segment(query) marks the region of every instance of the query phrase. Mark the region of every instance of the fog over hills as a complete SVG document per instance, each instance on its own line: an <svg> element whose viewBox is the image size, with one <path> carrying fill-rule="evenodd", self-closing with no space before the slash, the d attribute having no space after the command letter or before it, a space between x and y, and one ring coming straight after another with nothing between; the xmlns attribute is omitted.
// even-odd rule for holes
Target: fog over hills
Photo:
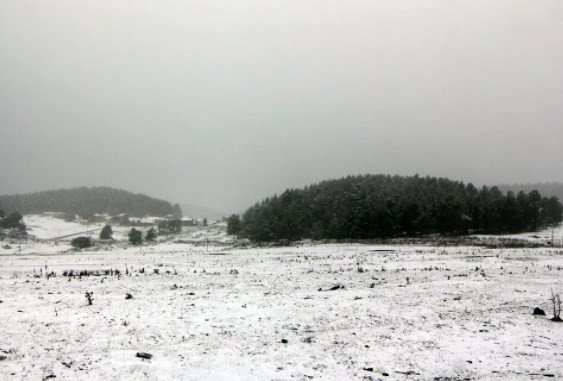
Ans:
<svg viewBox="0 0 563 381"><path fill-rule="evenodd" d="M0 195L67 187L107 185L195 205L203 205L229 213L240 211L268 195L332 178L371 173L446 177L476 184L488 184L562 181L563 107L563 51L561 47L563 3L558 0L524 1L515 0L431 1L383 0L379 1L289 0L278 2L239 0L232 2L163 0L156 3L128 0L112 2L61 0L40 5L30 0L7 0L0 2Z"/></svg>
<svg viewBox="0 0 563 381"><path fill-rule="evenodd" d="M204 206L193 205L189 204L180 204L184 218L185 217L201 218L216 219L220 219L223 217L227 217L228 213L220 211L215 210Z"/></svg>

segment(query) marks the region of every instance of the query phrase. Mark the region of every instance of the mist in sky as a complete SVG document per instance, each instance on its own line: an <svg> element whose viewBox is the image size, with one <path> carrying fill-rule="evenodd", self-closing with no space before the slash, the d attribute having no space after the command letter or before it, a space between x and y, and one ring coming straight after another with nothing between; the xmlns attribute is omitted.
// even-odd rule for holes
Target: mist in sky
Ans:
<svg viewBox="0 0 563 381"><path fill-rule="evenodd" d="M294 187L351 174L378 173L442 176L477 184L491 184L534 181L563 181L563 2L535 0L430 1L286 0L282 1L58 0L48 1L0 0L0 195L65 187L107 185L179 202L209 207L226 212L239 212L264 197Z"/></svg>

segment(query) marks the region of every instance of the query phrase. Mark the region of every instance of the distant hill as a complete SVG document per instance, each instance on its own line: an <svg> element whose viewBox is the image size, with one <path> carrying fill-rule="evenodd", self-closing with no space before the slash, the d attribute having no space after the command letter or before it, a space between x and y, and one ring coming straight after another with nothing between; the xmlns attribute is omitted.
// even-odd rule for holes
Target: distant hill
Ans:
<svg viewBox="0 0 563 381"><path fill-rule="evenodd" d="M498 187L504 192L512 191L515 195L520 191L525 191L523 192L528 193L533 190L537 190L541 194L546 197L550 197L554 196L559 198L559 200L563 200L563 183L552 182L550 183L537 183L515 184L505 184Z"/></svg>
<svg viewBox="0 0 563 381"><path fill-rule="evenodd" d="M484 187L477 189L473 185L441 178L412 176L364 175L325 181L300 189L289 189L281 194L267 198L248 209L241 217L231 216L228 221L228 232L257 241L296 240L305 238L322 239L364 239L432 234L496 233L533 231L546 226L560 223L563 219L563 205L555 198L542 197L538 192L505 195L496 187Z"/></svg>
<svg viewBox="0 0 563 381"><path fill-rule="evenodd" d="M215 220L223 217L227 215L227 214L213 209L201 206L188 204L182 204L181 207L183 214L183 216L187 217L198 218L206 218Z"/></svg>
<svg viewBox="0 0 563 381"><path fill-rule="evenodd" d="M0 196L0 208L6 212L18 211L22 214L26 214L46 212L60 212L68 214L76 214L86 218L96 213L114 215L125 213L135 217L154 216L181 215L181 208L177 205L173 205L167 201L157 199L141 194L135 194L127 191L106 187L81 187L79 188L52 190L32 193Z"/></svg>

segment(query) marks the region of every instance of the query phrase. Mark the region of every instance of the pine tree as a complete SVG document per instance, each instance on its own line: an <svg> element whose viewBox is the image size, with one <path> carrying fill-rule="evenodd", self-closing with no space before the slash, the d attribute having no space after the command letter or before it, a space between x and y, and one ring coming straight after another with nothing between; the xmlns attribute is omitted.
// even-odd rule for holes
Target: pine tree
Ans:
<svg viewBox="0 0 563 381"><path fill-rule="evenodd" d="M152 227L147 231L145 238L146 241L148 242L152 242L156 239L157 235L157 234L156 230Z"/></svg>
<svg viewBox="0 0 563 381"><path fill-rule="evenodd" d="M100 239L106 239L104 240L110 239L112 238L113 232L111 225L107 224L106 224L100 233Z"/></svg>
<svg viewBox="0 0 563 381"><path fill-rule="evenodd" d="M234 214L227 218L227 234L233 235L237 235L240 231L241 229L241 225L240 216L236 214Z"/></svg>
<svg viewBox="0 0 563 381"><path fill-rule="evenodd" d="M91 237L82 236L80 237L75 238L71 241L71 245L76 249L80 249L87 248L92 246L92 242L90 238Z"/></svg>
<svg viewBox="0 0 563 381"><path fill-rule="evenodd" d="M173 207L173 215L174 219L181 219L183 215L180 205L176 203Z"/></svg>
<svg viewBox="0 0 563 381"><path fill-rule="evenodd" d="M141 231L134 228L132 228L129 233L128 235L129 239L129 242L134 245L139 245L142 243L143 237L142 233Z"/></svg>

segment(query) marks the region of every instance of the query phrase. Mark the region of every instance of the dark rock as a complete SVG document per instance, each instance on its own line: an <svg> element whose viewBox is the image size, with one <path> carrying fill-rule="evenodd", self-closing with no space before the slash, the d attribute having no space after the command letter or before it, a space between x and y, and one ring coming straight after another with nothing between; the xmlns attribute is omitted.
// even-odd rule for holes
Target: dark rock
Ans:
<svg viewBox="0 0 563 381"><path fill-rule="evenodd" d="M382 375L386 377L389 376L389 373L383 372Z"/></svg>
<svg viewBox="0 0 563 381"><path fill-rule="evenodd" d="M339 289L343 289L345 288L344 285L340 284L336 285L330 288L329 291L337 290Z"/></svg>
<svg viewBox="0 0 563 381"><path fill-rule="evenodd" d="M129 299L133 299L133 297L130 293L126 293L126 298L124 299L128 300Z"/></svg>
<svg viewBox="0 0 563 381"><path fill-rule="evenodd" d="M0 355L0 361L6 360L7 358L8 357L4 355Z"/></svg>
<svg viewBox="0 0 563 381"><path fill-rule="evenodd" d="M152 354L144 352L137 352L136 355L136 357L147 359L151 359L153 356Z"/></svg>
<svg viewBox="0 0 563 381"><path fill-rule="evenodd" d="M342 289L346 288L345 287L345 286L341 284L337 284L325 290L324 290L321 288L320 287L318 291L332 291Z"/></svg>
<svg viewBox="0 0 563 381"><path fill-rule="evenodd" d="M282 338L281 343L286 344L288 343L288 340L287 339L283 339Z"/></svg>
<svg viewBox="0 0 563 381"><path fill-rule="evenodd" d="M372 367L365 367L362 369L366 371L373 372L374 370L374 368Z"/></svg>
<svg viewBox="0 0 563 381"><path fill-rule="evenodd" d="M420 375L420 374L414 371L410 370L406 371L396 371L396 373L407 375Z"/></svg>
<svg viewBox="0 0 563 381"><path fill-rule="evenodd" d="M536 307L533 312L533 315L539 315L544 316L546 315L544 310L540 308Z"/></svg>

